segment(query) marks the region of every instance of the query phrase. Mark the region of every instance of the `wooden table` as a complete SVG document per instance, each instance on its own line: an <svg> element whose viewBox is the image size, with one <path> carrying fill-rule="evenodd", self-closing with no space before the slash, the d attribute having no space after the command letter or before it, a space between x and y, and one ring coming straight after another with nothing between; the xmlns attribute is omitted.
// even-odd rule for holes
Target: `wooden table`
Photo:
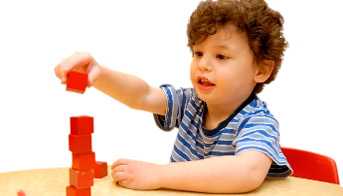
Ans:
<svg viewBox="0 0 343 196"><path fill-rule="evenodd" d="M0 196L16 196L19 189L25 190L26 196L66 196L65 189L68 183L68 168L59 168L55 169L45 169L22 171L4 173L0 173ZM343 196L343 187L333 184L309 180L293 177L289 177L285 179L270 179L265 181L265 182L260 188L253 192L246 194L230 194L233 195L243 195L264 196L268 195L277 196L290 196L294 195L299 196L303 195L314 196ZM92 196L157 196L161 195L166 196L199 196L210 195L212 196L220 194L210 194L187 192L168 190L144 191L140 191L128 189L113 184L110 175L102 179L95 179L94 185L92 188Z"/></svg>

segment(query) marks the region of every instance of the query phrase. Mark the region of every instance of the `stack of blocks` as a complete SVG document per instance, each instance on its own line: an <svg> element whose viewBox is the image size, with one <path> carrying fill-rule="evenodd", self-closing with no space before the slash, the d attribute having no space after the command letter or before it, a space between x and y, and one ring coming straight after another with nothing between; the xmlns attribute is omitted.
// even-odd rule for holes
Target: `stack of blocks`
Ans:
<svg viewBox="0 0 343 196"><path fill-rule="evenodd" d="M66 196L90 196L94 178L101 178L107 176L107 162L96 162L95 154L92 149L92 134L94 131L93 117L87 116L77 116L70 118L70 126L69 145L69 149L72 153L72 166L69 170L69 181L70 185L66 189ZM88 76L85 74L73 72L69 72L67 76L67 90L71 90L79 93L83 93L87 85L87 80Z"/></svg>

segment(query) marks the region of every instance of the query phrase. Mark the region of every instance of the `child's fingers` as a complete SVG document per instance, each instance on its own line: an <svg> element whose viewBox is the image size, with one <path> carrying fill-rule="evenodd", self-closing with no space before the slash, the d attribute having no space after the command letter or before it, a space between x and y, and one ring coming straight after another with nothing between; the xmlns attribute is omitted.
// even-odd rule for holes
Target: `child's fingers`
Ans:
<svg viewBox="0 0 343 196"><path fill-rule="evenodd" d="M112 169L120 165L126 165L131 161L127 159L118 159L117 161L113 162L113 164L111 166Z"/></svg>
<svg viewBox="0 0 343 196"><path fill-rule="evenodd" d="M73 60L71 59L76 57L72 56L70 57L69 57L61 62L55 67L55 72L56 76L62 80L62 82L65 82L66 80L66 76L67 72L71 70L75 65L75 62L71 61Z"/></svg>
<svg viewBox="0 0 343 196"><path fill-rule="evenodd" d="M94 60L93 59L88 53L76 53L71 56L65 59L59 64L55 67L55 73L57 77L61 79L62 83L66 81L66 73L73 69L74 70L82 72L87 73L88 66L93 63Z"/></svg>
<svg viewBox="0 0 343 196"><path fill-rule="evenodd" d="M70 70L71 68L76 70L78 71L87 72L87 70L88 66L92 64L94 60L93 59L91 55L89 53L77 52L68 58L62 63L66 65L64 66Z"/></svg>
<svg viewBox="0 0 343 196"><path fill-rule="evenodd" d="M112 177L114 182L119 182L127 179L129 177L124 173L126 172L112 172Z"/></svg>
<svg viewBox="0 0 343 196"><path fill-rule="evenodd" d="M54 70L55 71L55 75L63 82L65 82L65 76L64 76L66 72L62 66L61 65L57 65Z"/></svg>
<svg viewBox="0 0 343 196"><path fill-rule="evenodd" d="M128 187L129 185L129 180L120 180L122 181L118 181L118 184L124 187Z"/></svg>
<svg viewBox="0 0 343 196"><path fill-rule="evenodd" d="M123 172L127 171L128 165L117 165L119 166L112 167L112 171L115 172Z"/></svg>

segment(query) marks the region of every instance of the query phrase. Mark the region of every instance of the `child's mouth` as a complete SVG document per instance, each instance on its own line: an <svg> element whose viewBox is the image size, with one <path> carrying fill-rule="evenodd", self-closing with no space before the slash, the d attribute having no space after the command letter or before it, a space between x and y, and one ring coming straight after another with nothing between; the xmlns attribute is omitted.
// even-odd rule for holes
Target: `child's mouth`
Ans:
<svg viewBox="0 0 343 196"><path fill-rule="evenodd" d="M215 84L211 82L211 81L204 77L199 77L198 79L198 83L203 86L215 86Z"/></svg>
<svg viewBox="0 0 343 196"><path fill-rule="evenodd" d="M215 84L205 77L198 77L198 86L200 91L204 92L208 92L212 90L215 86Z"/></svg>

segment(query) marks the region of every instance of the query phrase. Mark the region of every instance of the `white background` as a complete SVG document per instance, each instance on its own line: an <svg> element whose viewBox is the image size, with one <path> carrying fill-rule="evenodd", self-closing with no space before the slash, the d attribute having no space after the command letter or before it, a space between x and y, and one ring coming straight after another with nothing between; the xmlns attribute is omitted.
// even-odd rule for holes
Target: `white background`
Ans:
<svg viewBox="0 0 343 196"><path fill-rule="evenodd" d="M55 65L75 51L88 51L101 63L111 68L137 75L155 86L165 83L171 83L177 87L189 87L189 66L191 55L186 45L186 26L191 13L198 3L198 0L191 0L101 1L75 1L65 0L53 1L25 0L0 1L0 172L36 168L69 167L71 163L71 154L68 149L69 117L75 115L90 115L95 117L95 129L93 145L98 160L111 162L118 158L129 158L167 164L177 131L163 132L156 127L151 114L130 109L94 89L88 89L84 95L67 92L55 76L53 70ZM328 155L336 160L340 171L340 178L343 180L342 110L343 90L342 46L343 42L342 20L343 16L341 2L336 0L321 1L317 0L288 1L268 0L270 6L283 14L285 21L285 34L289 44L281 70L275 82L268 86L260 96L280 121L281 145L309 150Z"/></svg>

